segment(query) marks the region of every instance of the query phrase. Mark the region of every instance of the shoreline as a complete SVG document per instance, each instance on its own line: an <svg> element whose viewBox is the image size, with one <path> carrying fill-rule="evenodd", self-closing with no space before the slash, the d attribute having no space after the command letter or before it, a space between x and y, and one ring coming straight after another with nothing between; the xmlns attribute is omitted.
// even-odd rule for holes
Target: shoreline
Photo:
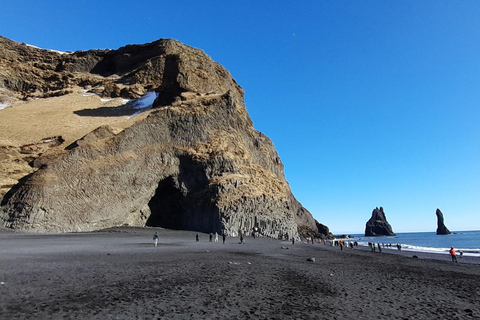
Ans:
<svg viewBox="0 0 480 320"><path fill-rule="evenodd" d="M401 250L414 253L424 253L445 255L449 256L450 247L454 246L456 252L458 257L467 257L480 258L480 245L479 241L480 231L469 231L453 232L449 235L436 235L435 232L420 232L398 233L394 236L386 236L368 237L358 234L350 235L351 238L336 238L335 240L342 240L346 242L358 242L358 245L369 246L366 244L372 242L376 244L376 248L378 248L378 244L382 244L382 249L387 249L392 250L396 249L398 243L401 245Z"/></svg>
<svg viewBox="0 0 480 320"><path fill-rule="evenodd" d="M10 229L0 228L0 240L16 238L21 241L26 241L29 239L73 239L83 237L94 237L107 238L113 235L121 237L130 238L144 237L148 239L150 235L157 231L164 235L167 242L163 244L177 245L177 246L190 244L190 241L195 242L195 234L201 235L201 242L208 242L209 234L193 231L173 230L156 227L115 227L113 228L87 232L57 233L31 233L15 231ZM415 256L419 259L422 259L451 262L451 256L447 253L433 252L417 250L408 248L400 250L394 247L382 247L382 252L378 252L378 246L375 252L371 252L370 247L360 244L357 247L351 248L345 245L342 251L351 253L362 252L366 252L372 254L385 254L396 255L408 258ZM296 241L295 245L302 244L311 247L334 251L341 251L340 247L330 245L328 239L326 244L319 242L312 244L303 239L300 241ZM465 254L461 256L457 253L459 263L475 264L480 265L480 256ZM277 241L287 246L291 246L291 241L282 240L263 237L257 237L257 240L270 241ZM337 238L333 240L354 241L354 239L345 239ZM244 238L249 241L255 241L250 235ZM234 238L228 238L230 243L235 242L238 237ZM222 238L219 234L219 241L222 242ZM148 246L145 242L144 246Z"/></svg>
<svg viewBox="0 0 480 320"><path fill-rule="evenodd" d="M367 246L363 245L359 245L353 249L344 247L343 251L349 252L350 251L362 251L367 252L373 254L386 254L397 255L409 258L416 256L420 259L434 260L441 261L446 261L451 262L451 258L448 253L432 252L420 251L409 249L405 249L399 250L393 247L389 248L385 247L382 247L382 252L378 252L378 246L375 252L371 252L371 249ZM462 257L457 253L458 263L476 264L480 266L480 256L464 254ZM340 247L330 246L327 241L327 245L320 244L316 244L312 246L318 245L327 247L334 251L340 251ZM307 245L311 245L305 242L303 243Z"/></svg>
<svg viewBox="0 0 480 320"><path fill-rule="evenodd" d="M409 251L373 253L366 248L355 249L332 247L321 244L310 244L269 239L246 237L245 244L239 244L239 238L227 238L226 243L209 242L207 234L200 233L200 242L195 241L196 232L167 230L160 228L115 228L90 233L46 234L28 234L5 231L0 233L0 315L10 319L84 319L293 319L370 319L374 318L411 319L474 319L480 317L480 269L478 261L465 263L460 258L457 264L445 259L431 259L429 253L413 260ZM159 231L160 239L158 247L154 247L152 237L155 231ZM306 261L315 257L315 262Z"/></svg>

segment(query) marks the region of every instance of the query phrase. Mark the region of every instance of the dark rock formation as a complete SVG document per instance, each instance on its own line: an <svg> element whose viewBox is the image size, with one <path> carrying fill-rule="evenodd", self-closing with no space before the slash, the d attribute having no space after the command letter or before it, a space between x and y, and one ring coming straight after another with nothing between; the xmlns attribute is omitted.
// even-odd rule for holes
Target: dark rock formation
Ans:
<svg viewBox="0 0 480 320"><path fill-rule="evenodd" d="M447 227L445 226L444 221L443 213L437 207L436 211L437 221L437 227L436 234L438 235L442 235L451 234L451 233Z"/></svg>
<svg viewBox="0 0 480 320"><path fill-rule="evenodd" d="M367 221L365 231L365 236L396 236L392 229L389 223L387 222L385 214L382 207L378 208L378 207L373 210L371 218Z"/></svg>
<svg viewBox="0 0 480 320"><path fill-rule="evenodd" d="M1 51L0 86L20 97L44 97L65 93L73 86L95 86L95 90L106 96L137 97L147 91L160 93L154 103L155 110L147 118L116 134L107 127L101 127L66 148L54 158L32 159L37 171L24 179L3 199L0 217L7 227L34 232L54 232L87 231L122 225L141 226L157 226L206 232L224 232L230 236L258 228L260 233L269 237L308 235L323 237L331 235L327 227L318 223L312 216L294 197L284 176L282 163L269 138L255 130L244 105L242 89L222 66L210 59L203 51L186 46L174 40L160 40L144 45L131 45L115 50L98 50L61 54L18 44L5 38L0 38ZM8 66L9 61L16 64L15 70Z"/></svg>

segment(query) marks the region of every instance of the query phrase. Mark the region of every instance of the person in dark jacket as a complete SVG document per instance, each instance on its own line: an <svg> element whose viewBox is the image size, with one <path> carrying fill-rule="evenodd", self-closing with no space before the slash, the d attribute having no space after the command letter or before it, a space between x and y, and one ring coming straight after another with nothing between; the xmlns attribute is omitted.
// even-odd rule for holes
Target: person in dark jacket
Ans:
<svg viewBox="0 0 480 320"><path fill-rule="evenodd" d="M154 236L153 237L154 245L156 248L159 240L159 237L158 232L155 232Z"/></svg>

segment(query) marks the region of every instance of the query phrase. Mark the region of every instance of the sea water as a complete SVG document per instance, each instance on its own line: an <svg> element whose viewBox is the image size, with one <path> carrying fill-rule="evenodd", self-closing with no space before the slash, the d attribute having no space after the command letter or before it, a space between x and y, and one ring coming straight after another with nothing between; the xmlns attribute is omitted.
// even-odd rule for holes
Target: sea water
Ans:
<svg viewBox="0 0 480 320"><path fill-rule="evenodd" d="M357 241L361 245L366 245L370 242L384 244L392 244L392 248L396 248L396 244L400 244L402 246L402 250L424 252L447 254L452 246L454 247L457 252L461 251L464 255L480 257L480 230L478 231L452 231L452 234L446 235L438 235L434 232L399 233L395 236L375 237L366 237L363 235L351 235L355 238L349 240Z"/></svg>

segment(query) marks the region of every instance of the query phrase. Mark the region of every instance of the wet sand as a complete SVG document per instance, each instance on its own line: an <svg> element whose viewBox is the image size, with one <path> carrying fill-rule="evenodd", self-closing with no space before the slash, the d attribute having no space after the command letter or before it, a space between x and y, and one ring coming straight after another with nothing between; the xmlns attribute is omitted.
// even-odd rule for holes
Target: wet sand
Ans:
<svg viewBox="0 0 480 320"><path fill-rule="evenodd" d="M374 319L480 319L480 265L478 259L462 257L457 265L452 263L447 255L415 254L420 258L412 259L413 252L386 250L381 253L373 253L365 249L341 249L320 244L292 243L285 241L246 237L246 244L238 244L238 238L228 238L225 244L208 241L208 235L200 234L200 242L195 242L195 232L172 231L154 228L122 228L92 233L52 235L23 234L0 230L0 319L9 319ZM152 239L154 231L159 231L160 239L158 247L154 248ZM315 262L306 261L313 257Z"/></svg>

